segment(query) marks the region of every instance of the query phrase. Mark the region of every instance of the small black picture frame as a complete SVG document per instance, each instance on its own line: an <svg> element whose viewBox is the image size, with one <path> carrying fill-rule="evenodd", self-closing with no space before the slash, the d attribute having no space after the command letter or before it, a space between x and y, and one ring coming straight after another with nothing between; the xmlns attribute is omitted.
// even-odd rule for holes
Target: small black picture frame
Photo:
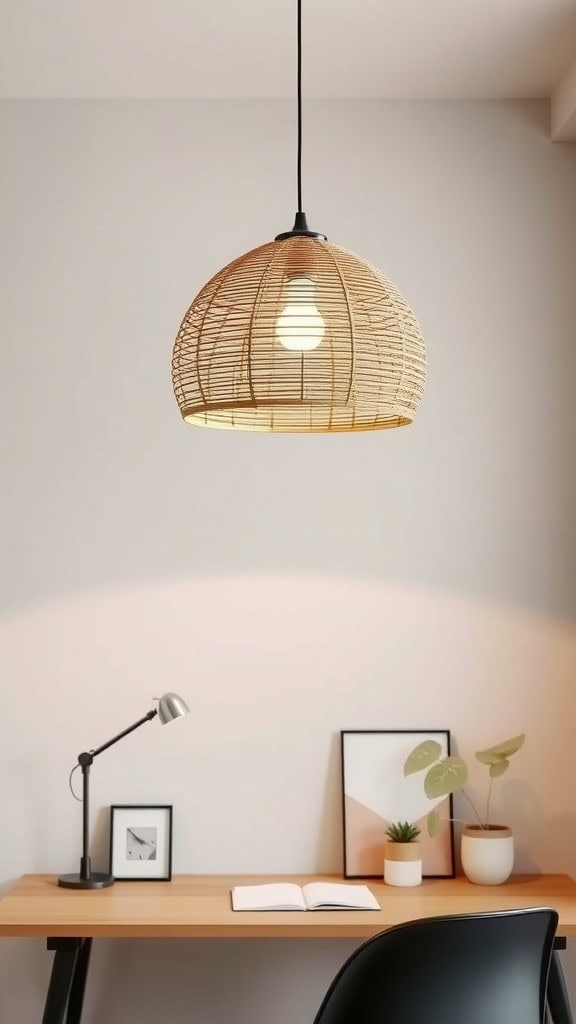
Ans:
<svg viewBox="0 0 576 1024"><path fill-rule="evenodd" d="M118 881L170 881L172 876L172 849L173 809L172 805L140 805L111 805L110 810L110 872Z"/></svg>
<svg viewBox="0 0 576 1024"><path fill-rule="evenodd" d="M341 730L341 756L344 878L367 878L382 877L386 826L396 820L411 820L421 828L423 878L455 877L455 862L452 795L447 796L437 803L442 822L441 833L431 840L427 835L426 816L435 804L425 798L422 779L418 776L404 777L403 766L407 757L416 746L425 740L435 739L440 743L445 757L451 754L451 737L448 729L378 730Z"/></svg>

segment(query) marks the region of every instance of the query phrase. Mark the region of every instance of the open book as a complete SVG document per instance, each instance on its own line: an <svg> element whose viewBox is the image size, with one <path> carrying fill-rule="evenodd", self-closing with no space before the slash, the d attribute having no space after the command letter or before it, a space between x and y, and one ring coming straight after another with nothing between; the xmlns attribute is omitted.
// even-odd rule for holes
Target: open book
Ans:
<svg viewBox="0 0 576 1024"><path fill-rule="evenodd" d="M311 882L301 887L294 883L272 883L236 886L231 890L233 911L306 910L379 910L380 906L370 889L365 885L324 882Z"/></svg>

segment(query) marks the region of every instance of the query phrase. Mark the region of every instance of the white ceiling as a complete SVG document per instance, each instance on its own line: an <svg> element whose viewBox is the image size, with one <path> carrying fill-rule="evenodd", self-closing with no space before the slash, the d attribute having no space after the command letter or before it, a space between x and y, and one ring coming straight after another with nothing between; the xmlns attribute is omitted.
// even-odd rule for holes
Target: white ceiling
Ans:
<svg viewBox="0 0 576 1024"><path fill-rule="evenodd" d="M294 64L295 0L0 0L0 95L36 97L192 97L293 96ZM576 53L576 0L303 0L305 43L305 94L332 97L538 97L551 95Z"/></svg>

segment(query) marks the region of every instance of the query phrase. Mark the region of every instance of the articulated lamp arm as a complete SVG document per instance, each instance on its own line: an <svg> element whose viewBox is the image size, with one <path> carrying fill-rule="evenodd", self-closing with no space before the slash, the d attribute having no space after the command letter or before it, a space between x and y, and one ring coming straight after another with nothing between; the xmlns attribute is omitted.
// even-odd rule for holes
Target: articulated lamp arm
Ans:
<svg viewBox="0 0 576 1024"><path fill-rule="evenodd" d="M91 766L95 757L111 746L142 725L151 720L158 715L158 709L154 708L133 724L96 749L89 751L85 751L78 755L78 763L83 769Z"/></svg>

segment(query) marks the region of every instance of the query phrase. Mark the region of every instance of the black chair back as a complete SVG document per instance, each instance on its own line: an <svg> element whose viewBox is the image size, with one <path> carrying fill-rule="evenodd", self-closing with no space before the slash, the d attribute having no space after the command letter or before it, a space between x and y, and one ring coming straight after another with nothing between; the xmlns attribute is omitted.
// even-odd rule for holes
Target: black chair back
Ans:
<svg viewBox="0 0 576 1024"><path fill-rule="evenodd" d="M423 919L395 927L368 940L351 955L332 982L315 1019L315 1024L542 1024L544 1018L547 980L558 916L554 909L538 908L526 910Z"/></svg>

